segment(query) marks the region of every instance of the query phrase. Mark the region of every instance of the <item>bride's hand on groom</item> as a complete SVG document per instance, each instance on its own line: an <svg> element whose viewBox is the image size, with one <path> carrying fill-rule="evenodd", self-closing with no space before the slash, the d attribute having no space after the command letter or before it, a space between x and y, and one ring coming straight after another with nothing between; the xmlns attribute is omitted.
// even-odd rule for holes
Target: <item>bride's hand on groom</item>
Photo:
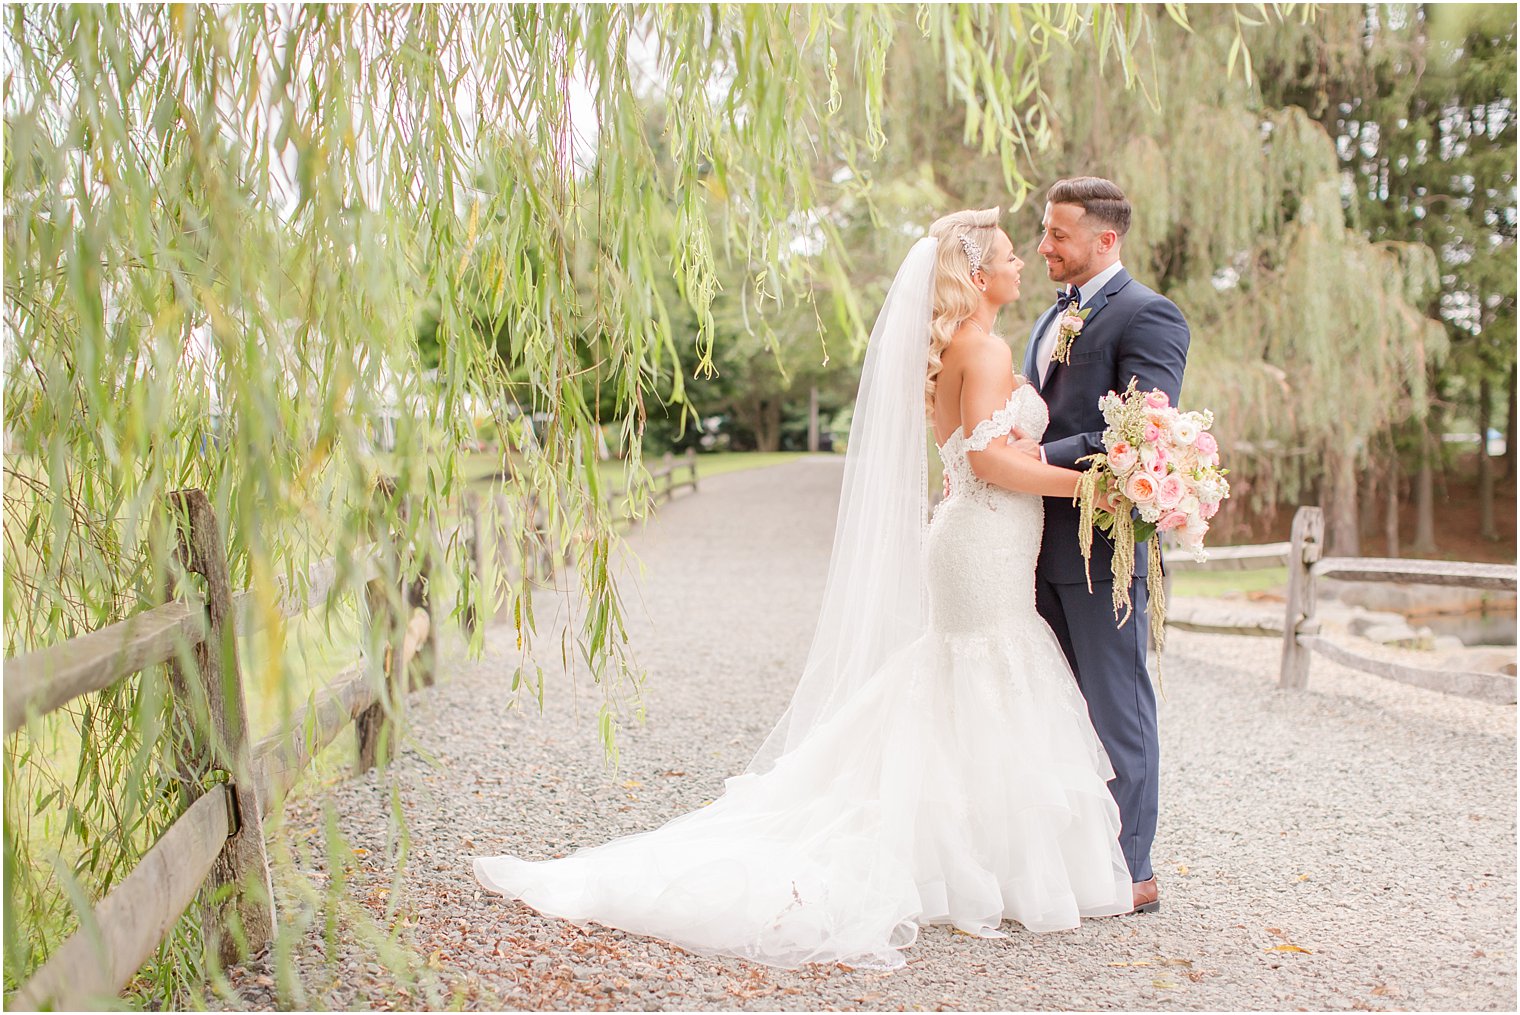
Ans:
<svg viewBox="0 0 1520 1015"><path fill-rule="evenodd" d="M1016 427L1011 433L1009 444L1016 450L1028 455L1036 460L1040 460L1040 444L1034 439L1022 434Z"/></svg>

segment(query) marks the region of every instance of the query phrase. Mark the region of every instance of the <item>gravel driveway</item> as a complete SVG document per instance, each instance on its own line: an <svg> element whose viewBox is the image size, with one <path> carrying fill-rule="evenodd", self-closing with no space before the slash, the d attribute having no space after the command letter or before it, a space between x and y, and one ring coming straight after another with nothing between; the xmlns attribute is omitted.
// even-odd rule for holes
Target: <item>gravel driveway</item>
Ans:
<svg viewBox="0 0 1520 1015"><path fill-rule="evenodd" d="M826 456L713 478L628 536L645 570L641 592L624 583L631 643L648 675L645 723L623 729L619 771L606 769L594 726L598 693L582 674L577 694L552 674L544 706L507 707L515 649L511 627L493 628L482 661L445 646L441 685L413 697L414 737L392 768L392 778L314 779L271 835L294 859L278 873L286 933L301 979L277 987L267 958L232 970L222 1007L669 1009L1516 1009L1516 711L1383 681L1316 659L1307 692L1276 691L1276 641L1174 631L1166 655L1160 826L1153 856L1164 899L1160 914L1092 920L1073 932L979 940L938 927L923 931L900 972L874 975L836 966L788 972L696 955L604 927L576 928L480 893L471 875L470 856L506 852L543 858L661 823L720 794L724 776L739 772L784 706L807 651L823 581L843 460ZM311 901L327 887L351 910L329 925ZM386 965L387 948L413 965L415 977L398 977ZM330 859L321 842L330 825L346 842ZM393 798L407 815L404 838L389 817ZM551 599L538 599L541 629L553 628ZM395 852L405 846L406 878L394 882Z"/></svg>

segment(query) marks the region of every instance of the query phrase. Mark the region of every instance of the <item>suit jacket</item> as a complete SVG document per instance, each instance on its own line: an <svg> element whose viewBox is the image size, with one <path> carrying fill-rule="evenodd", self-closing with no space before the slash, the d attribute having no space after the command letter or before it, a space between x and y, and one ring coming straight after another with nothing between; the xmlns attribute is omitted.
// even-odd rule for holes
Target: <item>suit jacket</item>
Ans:
<svg viewBox="0 0 1520 1015"><path fill-rule="evenodd" d="M1135 377L1141 390L1160 388L1178 406L1190 337L1188 326L1176 305L1120 269L1087 305L1090 310L1080 334L1072 341L1067 364L1052 361L1048 378L1042 385L1035 369L1038 344L1056 311L1053 304L1036 322L1026 353L1023 372L1049 405L1050 421L1042 441L1046 459L1052 465L1075 468L1079 458L1104 451L1102 436L1105 424L1097 403L1109 390L1122 392ZM1044 535L1038 566L1040 577L1055 583L1086 582L1077 533L1079 511L1068 498L1046 498ZM1090 564L1094 581L1111 579L1113 543L1099 530L1095 530ZM1147 547L1140 543L1136 549L1136 576L1148 574Z"/></svg>

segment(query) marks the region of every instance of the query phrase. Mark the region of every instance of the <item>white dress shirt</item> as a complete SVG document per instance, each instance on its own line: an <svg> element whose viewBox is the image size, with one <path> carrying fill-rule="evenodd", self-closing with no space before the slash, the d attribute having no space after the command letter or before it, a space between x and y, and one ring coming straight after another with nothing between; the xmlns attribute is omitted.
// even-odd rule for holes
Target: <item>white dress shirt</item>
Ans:
<svg viewBox="0 0 1520 1015"><path fill-rule="evenodd" d="M1047 382L1054 350L1059 332L1060 314L1053 317L1041 339L1037 352L1036 366L1042 387ZM1079 288L1079 309L1086 306L1123 267L1120 261L1114 263L1090 279ZM1042 445L1040 449L1040 461L1046 462L1045 450Z"/></svg>

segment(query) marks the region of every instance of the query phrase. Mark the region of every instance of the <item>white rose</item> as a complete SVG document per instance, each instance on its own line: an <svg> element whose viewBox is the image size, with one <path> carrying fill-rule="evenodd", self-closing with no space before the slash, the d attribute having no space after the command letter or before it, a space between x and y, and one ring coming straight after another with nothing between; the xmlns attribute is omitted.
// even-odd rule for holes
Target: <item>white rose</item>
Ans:
<svg viewBox="0 0 1520 1015"><path fill-rule="evenodd" d="M1191 446L1196 440L1201 431L1196 422L1185 416L1174 421L1170 431L1175 442L1184 446Z"/></svg>
<svg viewBox="0 0 1520 1015"><path fill-rule="evenodd" d="M1201 505L1199 498L1192 494L1187 494L1181 499L1175 509L1189 516L1197 514Z"/></svg>

